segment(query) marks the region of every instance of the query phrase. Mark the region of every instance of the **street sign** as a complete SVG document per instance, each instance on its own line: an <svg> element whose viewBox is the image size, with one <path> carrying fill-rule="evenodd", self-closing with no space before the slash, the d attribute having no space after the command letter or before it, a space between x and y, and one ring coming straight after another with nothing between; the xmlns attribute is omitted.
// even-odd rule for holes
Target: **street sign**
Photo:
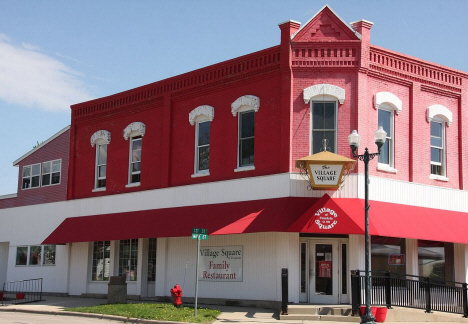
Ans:
<svg viewBox="0 0 468 324"><path fill-rule="evenodd" d="M200 240L207 240L208 236L207 229L192 228L192 239L197 239L197 264L196 271L195 292L195 300L194 315L197 316L197 310L198 290L198 280L199 266L200 246Z"/></svg>
<svg viewBox="0 0 468 324"><path fill-rule="evenodd" d="M198 239L198 236L200 240L207 240L208 236L207 234L198 234L192 233L192 239Z"/></svg>
<svg viewBox="0 0 468 324"><path fill-rule="evenodd" d="M192 239L194 239L207 240L208 236L207 231L207 229L193 228L192 231Z"/></svg>

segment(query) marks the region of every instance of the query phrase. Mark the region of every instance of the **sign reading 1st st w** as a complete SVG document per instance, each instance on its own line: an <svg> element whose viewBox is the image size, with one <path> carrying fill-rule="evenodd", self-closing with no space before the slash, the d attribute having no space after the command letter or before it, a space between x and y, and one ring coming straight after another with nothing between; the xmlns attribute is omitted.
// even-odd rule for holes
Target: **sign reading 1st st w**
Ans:
<svg viewBox="0 0 468 324"><path fill-rule="evenodd" d="M192 239L197 239L199 238L201 240L207 240L208 236L207 231L207 229L192 228Z"/></svg>

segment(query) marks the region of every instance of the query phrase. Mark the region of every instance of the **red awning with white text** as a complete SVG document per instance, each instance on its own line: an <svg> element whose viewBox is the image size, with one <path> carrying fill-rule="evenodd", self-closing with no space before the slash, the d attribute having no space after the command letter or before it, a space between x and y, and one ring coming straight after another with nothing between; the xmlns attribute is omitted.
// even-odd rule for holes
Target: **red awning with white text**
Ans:
<svg viewBox="0 0 468 324"><path fill-rule="evenodd" d="M370 235L417 239L468 244L468 213L413 206L375 201L369 201L369 231ZM335 234L364 234L364 224L365 216L364 207L365 203L363 199L345 198L332 198L326 194L287 229L289 232Z"/></svg>

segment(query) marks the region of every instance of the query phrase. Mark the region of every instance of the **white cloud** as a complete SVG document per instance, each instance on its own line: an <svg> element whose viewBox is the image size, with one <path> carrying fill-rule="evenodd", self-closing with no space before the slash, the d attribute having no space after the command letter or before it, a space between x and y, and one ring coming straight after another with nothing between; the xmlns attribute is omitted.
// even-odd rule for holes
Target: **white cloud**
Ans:
<svg viewBox="0 0 468 324"><path fill-rule="evenodd" d="M69 111L70 105L88 100L93 99L89 91L82 80L83 75L56 59L41 52L39 48L33 44L25 43L18 45L14 44L8 36L0 34L0 100L13 104L51 111Z"/></svg>

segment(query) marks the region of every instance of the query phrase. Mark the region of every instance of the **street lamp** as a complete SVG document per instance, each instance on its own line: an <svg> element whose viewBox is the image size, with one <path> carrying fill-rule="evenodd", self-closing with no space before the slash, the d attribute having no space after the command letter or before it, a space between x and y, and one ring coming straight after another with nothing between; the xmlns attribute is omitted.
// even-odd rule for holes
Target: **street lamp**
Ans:
<svg viewBox="0 0 468 324"><path fill-rule="evenodd" d="M360 136L355 129L348 137L349 143L352 150L353 156L364 162L365 166L365 239L365 290L366 306L364 314L361 317L361 323L374 323L375 317L372 315L370 305L370 284L369 265L370 261L369 248L369 196L368 192L369 190L369 174L368 167L369 161L380 154L380 151L385 142L387 133L383 129L381 125L374 134L374 139L378 149L378 153L369 153L366 146L364 154L360 155L355 154L359 146Z"/></svg>

